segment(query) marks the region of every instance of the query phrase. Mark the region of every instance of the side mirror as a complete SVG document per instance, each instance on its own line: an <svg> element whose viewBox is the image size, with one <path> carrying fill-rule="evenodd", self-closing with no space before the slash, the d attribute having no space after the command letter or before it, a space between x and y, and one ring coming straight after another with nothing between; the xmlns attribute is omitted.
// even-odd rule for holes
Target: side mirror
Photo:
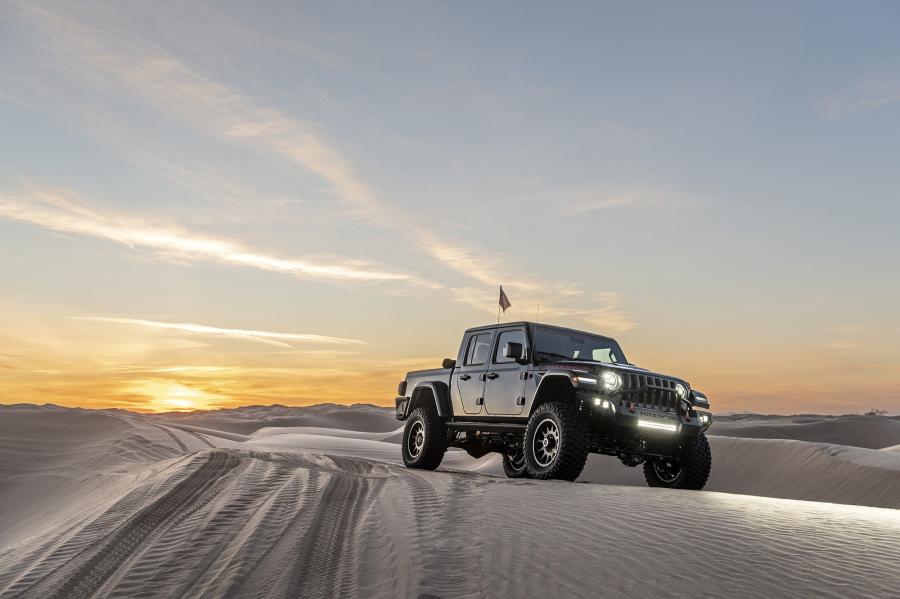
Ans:
<svg viewBox="0 0 900 599"><path fill-rule="evenodd" d="M692 392L693 398L692 402L693 406L705 409L710 409L710 404L708 399L705 394L695 390Z"/></svg>
<svg viewBox="0 0 900 599"><path fill-rule="evenodd" d="M442 368L447 369L451 369L455 367L456 365L456 360L448 358L445 358L442 363Z"/></svg>
<svg viewBox="0 0 900 599"><path fill-rule="evenodd" d="M518 362L522 362L525 358L523 344L514 342L508 342L504 349L504 356L507 358L511 358Z"/></svg>

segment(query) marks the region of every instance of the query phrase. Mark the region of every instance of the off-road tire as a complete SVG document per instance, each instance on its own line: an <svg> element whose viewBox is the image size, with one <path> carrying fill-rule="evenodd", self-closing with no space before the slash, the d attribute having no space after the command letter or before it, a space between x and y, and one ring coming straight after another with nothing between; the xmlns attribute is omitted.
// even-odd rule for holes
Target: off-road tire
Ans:
<svg viewBox="0 0 900 599"><path fill-rule="evenodd" d="M681 452L680 459L680 471L675 479L670 481L662 479L654 466L654 460L647 460L644 464L644 473L647 484L651 487L659 487L690 490L701 490L707 482L711 468L711 450L705 434L701 433L686 442Z"/></svg>
<svg viewBox="0 0 900 599"><path fill-rule="evenodd" d="M432 406L418 407L411 413L405 424L402 442L402 456L405 465L410 468L433 470L439 466L448 448L446 423L438 416L436 409ZM411 434L417 434L420 429L424 435L423 442L417 454L414 449L415 444L411 445Z"/></svg>
<svg viewBox="0 0 900 599"><path fill-rule="evenodd" d="M522 450L520 463L507 453L503 453L502 458L503 469L505 474L508 478L528 478L530 477L524 455L524 447Z"/></svg>
<svg viewBox="0 0 900 599"><path fill-rule="evenodd" d="M575 407L569 404L557 402L540 404L529 419L525 437L525 448L527 471L532 479L557 479L573 481L580 475L586 462L590 446L590 439L588 423L585 414L581 414ZM535 435L538 428L548 419L553 421L558 429L558 448L551 462L544 464L539 463L534 451Z"/></svg>

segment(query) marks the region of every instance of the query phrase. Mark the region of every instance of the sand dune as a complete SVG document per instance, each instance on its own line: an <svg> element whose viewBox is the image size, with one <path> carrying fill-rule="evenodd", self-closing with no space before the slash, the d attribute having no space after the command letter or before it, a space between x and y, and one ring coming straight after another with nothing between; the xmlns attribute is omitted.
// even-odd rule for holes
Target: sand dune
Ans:
<svg viewBox="0 0 900 599"><path fill-rule="evenodd" d="M709 488L723 492L681 492L609 483L636 483L640 472L601 456L593 456L582 480L608 484L518 481L497 477L499 462L495 455L474 460L459 450L449 453L441 472L410 471L399 465L398 446L390 441L399 423L360 433L331 426L259 427L250 432L221 435L189 418L151 418L128 414L20 406L0 410L0 597L200 597L347 596L351 597L714 596L890 597L900 586L900 513L896 510L740 495L750 493L894 506L900 493L900 455L894 452L798 441L713 437L714 469ZM323 411L329 425L354 421L331 408ZM268 420L256 409L254 424Z"/></svg>
<svg viewBox="0 0 900 599"><path fill-rule="evenodd" d="M387 432L397 428L397 423L392 410L367 404L359 404L352 406L339 406L332 403L306 407L270 406L254 406L195 413L181 413L177 412L157 415L153 418L172 423L187 424L212 429L248 435L266 427L308 427L341 429L365 432Z"/></svg>
<svg viewBox="0 0 900 599"><path fill-rule="evenodd" d="M715 428L715 435L748 438L784 439L845 445L873 449L878 449L900 444L900 417L868 416L859 415L829 416L806 415L798 416L767 416L748 414L721 416L716 417Z"/></svg>

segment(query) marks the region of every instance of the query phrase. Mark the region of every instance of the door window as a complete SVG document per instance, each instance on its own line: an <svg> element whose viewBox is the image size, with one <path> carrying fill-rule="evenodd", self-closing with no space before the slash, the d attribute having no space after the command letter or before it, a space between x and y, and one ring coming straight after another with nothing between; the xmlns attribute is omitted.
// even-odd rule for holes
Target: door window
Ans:
<svg viewBox="0 0 900 599"><path fill-rule="evenodd" d="M470 341L465 362L465 366L474 365L481 365L486 363L490 350L490 343L491 333L474 335Z"/></svg>
<svg viewBox="0 0 900 599"><path fill-rule="evenodd" d="M504 355L506 345L511 342L521 344L524 349L526 345L524 329L519 329L502 332L499 336L498 341L494 354L493 362L497 364L516 362L514 358L509 358Z"/></svg>

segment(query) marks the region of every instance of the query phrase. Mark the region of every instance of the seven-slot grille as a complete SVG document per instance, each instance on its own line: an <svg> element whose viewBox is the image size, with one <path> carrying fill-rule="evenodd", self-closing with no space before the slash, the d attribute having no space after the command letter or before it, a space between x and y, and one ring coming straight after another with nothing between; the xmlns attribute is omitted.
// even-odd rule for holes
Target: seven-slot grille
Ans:
<svg viewBox="0 0 900 599"><path fill-rule="evenodd" d="M659 376L630 373L622 373L625 400L633 402L638 408L642 408L672 412L676 412L678 408L678 398L675 392L677 381Z"/></svg>

